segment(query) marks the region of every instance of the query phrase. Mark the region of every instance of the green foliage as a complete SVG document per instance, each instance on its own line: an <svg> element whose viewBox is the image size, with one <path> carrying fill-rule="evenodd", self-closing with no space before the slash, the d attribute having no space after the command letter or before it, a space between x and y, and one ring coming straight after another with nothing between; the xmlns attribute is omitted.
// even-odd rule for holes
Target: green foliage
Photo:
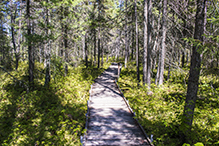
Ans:
<svg viewBox="0 0 219 146"><path fill-rule="evenodd" d="M69 67L69 74L65 78L60 72L64 72L61 64L56 64L56 60L51 61L57 65L56 67L58 71L52 70L52 75L53 77L49 87L44 87L44 74L35 73L35 89L27 93L25 89L18 81L14 81L8 74L2 72L0 79L0 141L1 145L53 145L80 145L80 136L84 133L85 115L87 108L86 104L88 99L90 86L93 81L105 68L97 69L90 67L86 68L83 64L76 68ZM13 71L10 73L21 81L28 81L27 63L21 63L17 72ZM43 64L36 63L36 68L38 71L43 70Z"/></svg>
<svg viewBox="0 0 219 146"><path fill-rule="evenodd" d="M141 83L139 88L137 85L136 74L136 68L132 62L127 69L122 68L121 76L119 80L119 84L124 93L125 97L129 100L130 105L136 113L136 115L148 135L154 134L154 145L162 145L173 146L180 145L181 134L180 131L184 129L181 125L182 116L185 102L188 77L188 68L184 68L184 71L180 69L172 69L170 74L170 78L161 88L154 84L151 85L150 92L147 87L144 87ZM190 144L193 145L202 145L196 142L201 142L205 145L216 145L219 138L219 101L219 85L218 72L210 72L211 74L205 70L200 78L200 82L195 112L193 125L192 130L190 134L192 140ZM167 76L167 72L165 71L165 79ZM156 74L156 71L153 73Z"/></svg>

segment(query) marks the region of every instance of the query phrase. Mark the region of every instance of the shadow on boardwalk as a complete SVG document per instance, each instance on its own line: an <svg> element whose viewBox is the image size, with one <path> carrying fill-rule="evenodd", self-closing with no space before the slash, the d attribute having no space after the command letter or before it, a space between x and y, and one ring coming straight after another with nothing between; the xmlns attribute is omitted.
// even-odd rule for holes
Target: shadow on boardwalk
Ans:
<svg viewBox="0 0 219 146"><path fill-rule="evenodd" d="M95 79L95 82L92 87L89 107L90 109L88 124L87 137L86 135L85 145L149 145L141 130L133 118L133 114L129 110L115 83L116 76L118 71L117 65L111 65L99 78Z"/></svg>

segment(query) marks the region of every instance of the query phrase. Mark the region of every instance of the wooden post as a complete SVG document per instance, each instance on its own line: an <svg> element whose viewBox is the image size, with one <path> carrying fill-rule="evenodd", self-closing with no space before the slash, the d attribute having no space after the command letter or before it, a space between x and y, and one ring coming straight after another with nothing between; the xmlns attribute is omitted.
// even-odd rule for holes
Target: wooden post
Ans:
<svg viewBox="0 0 219 146"><path fill-rule="evenodd" d="M120 61L118 64L118 77L119 79L120 71Z"/></svg>

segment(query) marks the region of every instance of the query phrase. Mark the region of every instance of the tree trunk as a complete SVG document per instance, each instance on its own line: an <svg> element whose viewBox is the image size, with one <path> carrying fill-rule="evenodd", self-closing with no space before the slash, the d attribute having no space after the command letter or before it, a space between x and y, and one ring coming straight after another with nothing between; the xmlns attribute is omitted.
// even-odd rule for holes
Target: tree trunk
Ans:
<svg viewBox="0 0 219 146"><path fill-rule="evenodd" d="M118 32L118 36L116 44L117 44L116 53L116 60L119 60L120 54L120 48L121 50L120 46L121 48L120 43L120 38L121 40L120 36L120 32L121 33L119 29L116 31Z"/></svg>
<svg viewBox="0 0 219 146"><path fill-rule="evenodd" d="M197 95L199 79L200 72L201 66L201 57L199 51L200 46L196 46L194 45L192 49L192 53L191 64L190 68L188 84L187 91L186 99L183 116L182 127L184 129L183 134L182 141L188 143L190 140L190 133L193 120L193 118L195 106ZM206 0L197 0L197 7L195 24L195 28L194 39L196 39L202 41L203 41L204 25L204 21L205 5L204 5Z"/></svg>
<svg viewBox="0 0 219 146"><path fill-rule="evenodd" d="M66 23L65 25L64 37L64 41L65 53L65 76L67 76L68 72L68 42L67 38L68 32L68 27Z"/></svg>
<svg viewBox="0 0 219 146"><path fill-rule="evenodd" d="M129 52L128 45L128 39L127 26L127 18L125 20L125 69L127 67L128 57L128 50ZM127 0L125 1L126 13L126 17L129 17L127 15Z"/></svg>
<svg viewBox="0 0 219 146"><path fill-rule="evenodd" d="M135 46L134 48L135 44L135 21L134 23L135 19L135 3L133 3L134 5L133 4L133 8L132 12L133 10L132 17L132 25L133 23L132 28L132 41L131 54L131 59L133 62L134 58L134 50Z"/></svg>
<svg viewBox="0 0 219 146"><path fill-rule="evenodd" d="M159 59L158 64L157 71L155 79L155 84L157 85L159 79L160 73L160 55L157 57L159 58L158 61Z"/></svg>
<svg viewBox="0 0 219 146"><path fill-rule="evenodd" d="M183 27L184 26L183 31L183 35L184 39L186 37L188 37L188 28L189 30L188 25L186 19L187 16L185 14L184 18L184 22L182 23L184 23ZM184 42L184 47L185 47L182 51L182 57L181 61L182 69L184 67L185 63L185 53L187 44L185 40ZM184 0L184 5L183 5L185 13L187 11L187 7L188 3Z"/></svg>
<svg viewBox="0 0 219 146"><path fill-rule="evenodd" d="M98 29L98 69L100 66L100 26Z"/></svg>
<svg viewBox="0 0 219 146"><path fill-rule="evenodd" d="M148 43L148 25L147 27L148 23L148 0L144 0L144 51L143 56L144 54L143 59L143 85L147 84L146 83L147 75L147 59L148 55L147 57Z"/></svg>
<svg viewBox="0 0 219 146"><path fill-rule="evenodd" d="M94 27L93 31L94 39L94 43L93 41L94 45L94 61L93 65L96 66L96 29Z"/></svg>
<svg viewBox="0 0 219 146"><path fill-rule="evenodd" d="M48 86L49 83L51 78L50 65L51 55L50 44L49 31L49 27L48 29L49 25L49 11L47 7L46 10L46 26L47 24L46 29L46 33L48 41L46 43L46 48L45 52L46 60L46 71L45 80L45 84L43 85ZM48 0L47 0L47 2L48 4Z"/></svg>
<svg viewBox="0 0 219 146"><path fill-rule="evenodd" d="M165 62L163 61L165 61L166 45L165 41L166 39L166 26L167 10L167 0L163 0L163 18L162 33L162 39L160 58L159 63L160 61L160 67L159 72L160 70L159 77L159 85L162 85L163 84L163 80L164 68Z"/></svg>
<svg viewBox="0 0 219 146"><path fill-rule="evenodd" d="M87 43L87 33L85 33L85 40L84 38L85 42L84 41L85 45L84 47L85 49L85 56L86 68L88 68L88 56Z"/></svg>
<svg viewBox="0 0 219 146"><path fill-rule="evenodd" d="M18 55L16 46L15 42L14 29L13 25L15 24L15 20L17 8L16 8L14 16L15 15L14 17L13 15L13 1L11 0L10 4L11 6L11 28L12 42L15 55L16 63L15 62L16 65L15 70L17 70L18 69L19 55Z"/></svg>
<svg viewBox="0 0 219 146"><path fill-rule="evenodd" d="M31 22L30 13L30 0L26 0L26 7L27 23L27 39L26 37L28 44L28 52L29 68L29 81L32 85L34 88L34 74L33 76L34 68L34 54L33 49L31 45L32 44L31 41L31 27L30 20Z"/></svg>
<svg viewBox="0 0 219 146"><path fill-rule="evenodd" d="M147 24L148 30L148 42L147 46L148 44L147 50L148 48L147 55L147 82L148 88L150 88L151 80L151 54L152 56L151 51L152 45L152 41L151 37L153 36L151 36L152 30L152 21L153 23L152 16L152 4L151 0L148 0L148 26Z"/></svg>
<svg viewBox="0 0 219 146"><path fill-rule="evenodd" d="M157 31L157 36L156 36L158 52L156 56L156 61L155 62L158 62L157 69L157 71L155 79L155 83L157 86L158 83L160 71L160 48L161 44L160 43L160 39L159 39L161 35L160 32L160 24L161 26L160 22L161 23L160 21L161 17L160 19L161 12L162 2L161 0L158 6L159 12L158 18ZM156 63L155 64L154 66L156 67Z"/></svg>
<svg viewBox="0 0 219 146"><path fill-rule="evenodd" d="M21 22L20 18L18 24L19 22L18 26L19 24L18 35L18 40L17 53L18 57L17 64L17 68L18 66L19 60L21 56L20 57L21 43L21 35L22 37L21 31L21 27L22 23L21 25L22 20ZM22 14L22 8L21 10L22 4L22 0L20 0L20 4L19 17L23 17L21 16Z"/></svg>
<svg viewBox="0 0 219 146"><path fill-rule="evenodd" d="M139 51L138 36L138 24L137 20L138 22L137 15L137 0L135 0L135 21L136 33L135 31L136 35L136 60L137 74L138 86L140 81L139 68Z"/></svg>
<svg viewBox="0 0 219 146"><path fill-rule="evenodd" d="M101 65L103 68L104 58L104 52L103 45L103 41L102 39L101 48L101 55L102 59L101 61Z"/></svg>
<svg viewBox="0 0 219 146"><path fill-rule="evenodd" d="M186 51L182 50L182 61L181 59L182 63L182 69L184 67L185 61L185 52ZM186 47L186 44L185 45Z"/></svg>
<svg viewBox="0 0 219 146"><path fill-rule="evenodd" d="M169 66L168 71L167 82L170 78L170 69L171 67L170 62L169 60Z"/></svg>

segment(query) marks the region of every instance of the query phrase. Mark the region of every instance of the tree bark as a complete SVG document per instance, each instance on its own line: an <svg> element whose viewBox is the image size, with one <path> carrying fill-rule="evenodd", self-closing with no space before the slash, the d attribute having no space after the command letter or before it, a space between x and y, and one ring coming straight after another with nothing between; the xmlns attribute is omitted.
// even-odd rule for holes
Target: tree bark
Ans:
<svg viewBox="0 0 219 146"><path fill-rule="evenodd" d="M183 23L184 23L183 27L184 25L183 32L183 36L184 38L187 37L188 32L187 32L189 28L188 29L188 25L186 19L186 14L184 17ZM182 57L181 61L182 69L184 67L185 63L185 53L187 44L185 40L184 42L184 46L185 46L184 50L182 50ZM184 0L184 2L183 7L185 8L183 8L185 12L187 11L187 7L188 3Z"/></svg>
<svg viewBox="0 0 219 146"><path fill-rule="evenodd" d="M119 29L117 29L118 35L118 36L116 44L117 48L116 46L116 55L115 53L116 57L115 55L117 61L118 59L119 61L120 53L120 48L121 50L120 46L121 48L120 44L120 40L121 38L120 37L121 33Z"/></svg>
<svg viewBox="0 0 219 146"><path fill-rule="evenodd" d="M128 50L129 52L128 47L128 39L127 26L127 0L125 1L126 13L125 26L125 69L127 67L128 57Z"/></svg>
<svg viewBox="0 0 219 146"><path fill-rule="evenodd" d="M31 41L31 27L30 20L31 22L30 18L31 20L30 15L30 0L26 0L26 8L27 24L27 36L28 48L28 52L29 68L29 81L32 85L34 88L34 74L33 76L34 68L34 54L33 49L31 45L32 44Z"/></svg>
<svg viewBox="0 0 219 146"><path fill-rule="evenodd" d="M136 37L136 64L137 72L137 76L138 86L140 81L139 68L139 51L138 36L138 24L137 20L138 22L137 15L138 15L137 12L137 0L135 0L135 21L136 33L135 31Z"/></svg>
<svg viewBox="0 0 219 146"><path fill-rule="evenodd" d="M17 67L18 67L19 60L21 56L20 57L21 43L21 35L22 37L21 30L22 25L21 27L22 24L20 23L22 22L19 18L19 20L18 24L19 22L18 26L19 24L18 35L18 41L17 52L18 58L17 62L18 60ZM22 0L20 0L20 4L19 8L20 6L19 13L19 17L23 17L21 16L22 14Z"/></svg>
<svg viewBox="0 0 219 146"><path fill-rule="evenodd" d="M15 16L13 16L13 10L14 12L13 7L13 1L11 0L10 4L11 6L11 28L12 42L15 55L16 63L15 62L16 65L15 70L19 69L18 68L19 56L17 50L16 44L15 41L14 30L14 26L13 26L15 23L15 19L16 15L17 7L15 10L15 15L14 13Z"/></svg>
<svg viewBox="0 0 219 146"><path fill-rule="evenodd" d="M162 32L162 39L160 58L160 67L159 72L160 70L159 77L159 85L162 85L163 83L163 79L164 69L165 61L166 45L165 40L166 42L166 30L167 32L166 28L167 30L166 26L167 10L167 0L163 0L163 17L162 21L163 19Z"/></svg>
<svg viewBox="0 0 219 146"><path fill-rule="evenodd" d="M146 83L147 77L147 59L148 55L147 57L148 43L148 26L147 28L148 22L148 0L144 0L144 51L143 56L144 54L143 59L143 85L147 84Z"/></svg>
<svg viewBox="0 0 219 146"><path fill-rule="evenodd" d="M47 24L46 29L46 33L48 41L46 43L46 49L45 53L46 59L46 71L45 80L45 84L43 85L48 86L49 83L51 78L50 65L51 55L50 44L49 31L49 27L48 29L49 25L49 11L47 7L46 10L46 26ZM48 2L48 0L47 0L47 4Z"/></svg>
<svg viewBox="0 0 219 146"><path fill-rule="evenodd" d="M190 68L188 84L187 91L186 100L184 108L183 118L182 125L184 130L183 132L183 136L182 138L184 144L184 142L188 143L190 140L190 133L192 125L194 113L195 106L197 95L199 80L200 71L201 67L201 56L198 50L201 47L193 45L192 52L191 64ZM198 40L203 41L204 25L204 21L205 5L205 1L207 0L197 0L197 8L196 13L195 28L194 39Z"/></svg>
<svg viewBox="0 0 219 146"><path fill-rule="evenodd" d="M147 84L149 89L150 89L151 79L151 57L152 53L151 55L152 45L152 41L151 37L153 36L151 36L152 30L152 22L153 24L152 15L152 4L151 0L148 0L148 26L147 24L148 30L148 41L147 46L148 44L147 51L148 49L147 54Z"/></svg>
<svg viewBox="0 0 219 146"><path fill-rule="evenodd" d="M84 41L85 45L85 56L86 68L88 68L88 56L87 43L87 33L85 33L85 40L84 38L85 42Z"/></svg>
<svg viewBox="0 0 219 146"><path fill-rule="evenodd" d="M96 29L94 27L93 31L94 39L94 43L93 41L94 45L94 61L93 65L96 66Z"/></svg>
<svg viewBox="0 0 219 146"><path fill-rule="evenodd" d="M101 48L101 57L102 57L101 61L101 65L103 68L104 58L104 52L103 45L103 41L102 39Z"/></svg>
<svg viewBox="0 0 219 146"><path fill-rule="evenodd" d="M99 25L98 32L98 69L100 66L100 27Z"/></svg>
<svg viewBox="0 0 219 146"><path fill-rule="evenodd" d="M134 59L134 50L135 46L134 48L135 44L135 3L133 3L132 16L132 41L131 54L131 58L132 62Z"/></svg>
<svg viewBox="0 0 219 146"><path fill-rule="evenodd" d="M67 40L68 34L68 27L66 23L65 25L64 37L64 41L65 53L65 76L67 76L68 72L68 38Z"/></svg>
<svg viewBox="0 0 219 146"><path fill-rule="evenodd" d="M155 83L157 86L158 83L160 71L160 50L161 44L160 43L160 39L159 39L161 35L160 32L160 24L161 26L160 22L161 23L160 21L161 17L160 19L161 12L162 2L161 0L158 6L159 12L158 18L157 31L157 37L156 35L157 44L158 52L156 56L156 61L154 62L158 62L157 71L155 79ZM157 64L153 65L156 66L156 65Z"/></svg>

